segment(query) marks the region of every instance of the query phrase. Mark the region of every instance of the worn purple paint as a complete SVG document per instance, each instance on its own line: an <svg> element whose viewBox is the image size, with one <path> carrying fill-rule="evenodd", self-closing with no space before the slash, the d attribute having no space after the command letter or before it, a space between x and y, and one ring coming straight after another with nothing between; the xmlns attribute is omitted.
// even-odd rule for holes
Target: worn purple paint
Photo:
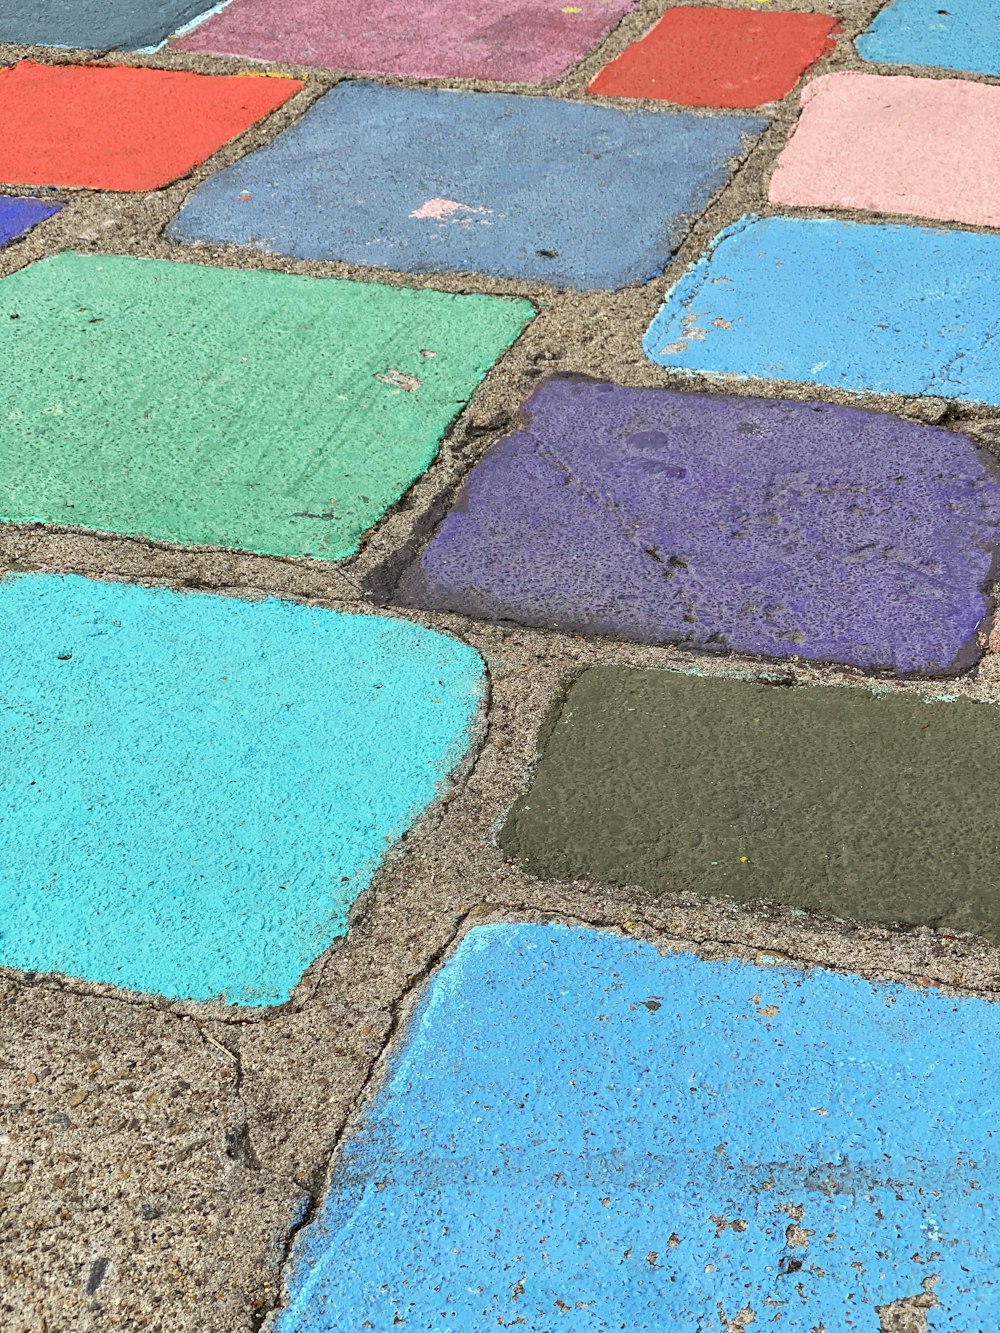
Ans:
<svg viewBox="0 0 1000 1333"><path fill-rule="evenodd" d="M453 508L396 588L397 602L542 627L777 656L792 655L909 673L942 673L964 669L979 657L977 632L989 607L984 593L1000 538L1000 469L964 436L872 412L823 404L688 394L556 377L539 388L523 407L523 426L488 452L464 483Z"/></svg>

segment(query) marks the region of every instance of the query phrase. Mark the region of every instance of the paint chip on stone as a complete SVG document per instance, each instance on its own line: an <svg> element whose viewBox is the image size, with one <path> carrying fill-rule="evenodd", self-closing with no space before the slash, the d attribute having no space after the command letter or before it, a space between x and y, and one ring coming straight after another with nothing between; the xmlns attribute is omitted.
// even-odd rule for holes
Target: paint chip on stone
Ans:
<svg viewBox="0 0 1000 1333"><path fill-rule="evenodd" d="M364 534L432 462L444 432L502 350L515 340L534 312L526 301L151 260L64 253L29 266L0 281L0 313L18 311L17 321L0 317L0 350L6 370L0 384L0 519L51 523L180 543L337 560L355 552Z"/></svg>
<svg viewBox="0 0 1000 1333"><path fill-rule="evenodd" d="M1000 405L1000 236L826 219L748 216L718 235L707 253L675 284L644 338L645 354L658 364L679 370L822 384L849 391L933 396Z"/></svg>
<svg viewBox="0 0 1000 1333"><path fill-rule="evenodd" d="M759 117L636 112L538 97L394 88L346 81L335 87L272 143L204 181L170 225L172 240L244 245L270 253L412 272L472 272L580 288L618 288L659 274L690 221L728 179L729 163L766 124ZM372 153L372 141L392 145L392 153Z"/></svg>
<svg viewBox="0 0 1000 1333"><path fill-rule="evenodd" d="M1000 1241L988 1221L1000 1205L995 1133L995 1052L1000 1041L1000 1005L836 974L660 954L652 945L590 929L520 923L476 927L430 982L385 1082L335 1159L331 1184L318 1216L296 1239L289 1278L289 1305L276 1317L275 1333L326 1333L342 1329L516 1328L601 1333L613 1328L687 1331L779 1327L876 1332L879 1308L933 1290L935 1328L975 1330L1000 1302ZM778 1014L760 1018L754 1001Z"/></svg>
<svg viewBox="0 0 1000 1333"><path fill-rule="evenodd" d="M89 49L97 51L116 50L137 50L157 45L179 28L197 17L210 7L210 0L6 0L0 11L0 43Z"/></svg>
<svg viewBox="0 0 1000 1333"><path fill-rule="evenodd" d="M0 248L24 235L41 222L56 214L63 205L59 203L47 203L31 198L0 196Z"/></svg>
<svg viewBox="0 0 1000 1333"><path fill-rule="evenodd" d="M346 931L348 909L373 876L388 848L431 801L467 747L482 688L482 662L474 651L453 639L395 619L347 614L271 599L257 602L52 575L31 575L0 580L4 651L0 671L0 727L4 738L0 958L3 966L72 976L178 999L214 999L255 1007L285 1000L309 963Z"/></svg>
<svg viewBox="0 0 1000 1333"><path fill-rule="evenodd" d="M120 66L72 65L50 66L26 60L0 71L0 181L28 186L45 185L121 191L155 190L182 176L290 99L304 84L297 80L236 75L204 75L182 71Z"/></svg>
<svg viewBox="0 0 1000 1333"><path fill-rule="evenodd" d="M1000 75L1000 0L894 0L877 13L870 27L856 41L857 52L865 61L888 64L935 67L988 75Z"/></svg>

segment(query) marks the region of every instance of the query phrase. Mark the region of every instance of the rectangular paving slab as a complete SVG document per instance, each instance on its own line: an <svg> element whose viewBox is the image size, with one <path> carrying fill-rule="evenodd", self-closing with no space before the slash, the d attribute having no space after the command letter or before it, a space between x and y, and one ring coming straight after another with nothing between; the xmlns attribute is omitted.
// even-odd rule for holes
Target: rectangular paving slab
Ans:
<svg viewBox="0 0 1000 1333"><path fill-rule="evenodd" d="M985 226L1000 227L1000 162L994 149L1000 136L1000 88L965 80L873 75L850 71L823 76L809 83L802 94L802 114L779 159L768 190L771 203L808 207L873 210Z"/></svg>
<svg viewBox="0 0 1000 1333"><path fill-rule="evenodd" d="M59 211L62 206L59 202L52 204L29 198L0 196L0 248L24 235L34 227Z"/></svg>
<svg viewBox="0 0 1000 1333"><path fill-rule="evenodd" d="M499 838L500 847L540 878L592 880L697 898L719 895L744 903L765 901L861 921L934 926L976 933L1000 943L1000 906L992 876L1000 850L1000 821L991 776L1000 770L1000 708L971 701L927 701L912 694L876 695L859 688L789 687L602 666L586 670L542 736L542 756L529 791L516 803Z"/></svg>
<svg viewBox="0 0 1000 1333"><path fill-rule="evenodd" d="M465 271L584 288L615 288L646 280L661 271L690 221L728 179L729 163L766 124L754 117L701 117L681 112L633 112L537 97L396 88L345 82L332 90L272 143L203 182L167 230L173 240L246 245L266 252L415 272ZM372 144L393 144L392 153L373 151Z"/></svg>
<svg viewBox="0 0 1000 1333"><path fill-rule="evenodd" d="M397 602L547 628L783 656L790 654L900 671L934 673L969 666L981 655L977 633L989 610L985 594L1000 543L1000 468L963 436L905 422L888 415L820 404L682 394L566 378L548 381L523 405L520 429L495 446L474 468L427 547L400 579Z"/></svg>
<svg viewBox="0 0 1000 1333"><path fill-rule="evenodd" d="M878 63L936 67L989 75L1000 75L1000 0L934 0L893 0L875 16L870 28L855 41L858 54L865 60Z"/></svg>
<svg viewBox="0 0 1000 1333"><path fill-rule="evenodd" d="M274 554L339 559L356 551L365 532L431 463L444 432L501 351L518 336L534 309L524 301L149 260L64 253L28 267L0 281L0 347L7 370L0 385L0 518L46 522L189 544L204 544Z"/></svg>
<svg viewBox="0 0 1000 1333"><path fill-rule="evenodd" d="M880 1307L926 1295L935 1330L992 1327L986 1312L1000 1307L1000 1242L987 1220L1000 1204L1000 1171L993 1145L995 1064L1000 1012L995 1004L837 975L660 954L649 944L590 929L524 923L473 929L431 982L381 1088L335 1159L331 1185L317 1218L297 1239L278 1333L328 1333L348 1329L431 1329L704 1330L782 1329L877 1333Z"/></svg>
<svg viewBox="0 0 1000 1333"><path fill-rule="evenodd" d="M136 50L156 45L210 7L210 0L5 0L0 13L0 42L98 50L119 49Z"/></svg>
<svg viewBox="0 0 1000 1333"><path fill-rule="evenodd" d="M483 666L475 651L449 637L384 617L350 615L273 599L255 602L52 575L30 575L0 581L4 650L0 671L2 842L0 964L33 972L55 972L180 999L215 998L253 1007L285 1000L308 964L347 929L348 909L373 876L388 847L432 800L469 743L468 731L482 695Z"/></svg>
<svg viewBox="0 0 1000 1333"><path fill-rule="evenodd" d="M1000 236L895 225L865 224L827 219L748 216L719 234L706 254L675 284L644 338L645 353L657 364L683 370L816 383L851 391L924 395L1000 405Z"/></svg>

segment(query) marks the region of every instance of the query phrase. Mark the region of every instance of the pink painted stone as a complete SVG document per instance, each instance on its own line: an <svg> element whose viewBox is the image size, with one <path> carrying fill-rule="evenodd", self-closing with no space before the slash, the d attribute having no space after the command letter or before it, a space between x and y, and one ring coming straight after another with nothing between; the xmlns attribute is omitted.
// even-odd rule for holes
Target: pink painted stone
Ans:
<svg viewBox="0 0 1000 1333"><path fill-rule="evenodd" d="M510 83L547 81L560 76L594 46L632 6L634 0L506 0L486 5L463 0L289 0L279 5L272 0L235 0L171 46L175 49L215 53L369 73L421 77L466 77Z"/></svg>
<svg viewBox="0 0 1000 1333"><path fill-rule="evenodd" d="M845 72L820 76L803 90L801 119L780 158L768 192L772 204L841 209L863 209L978 225L1000 227L1000 87L955 79L950 80Z"/></svg>

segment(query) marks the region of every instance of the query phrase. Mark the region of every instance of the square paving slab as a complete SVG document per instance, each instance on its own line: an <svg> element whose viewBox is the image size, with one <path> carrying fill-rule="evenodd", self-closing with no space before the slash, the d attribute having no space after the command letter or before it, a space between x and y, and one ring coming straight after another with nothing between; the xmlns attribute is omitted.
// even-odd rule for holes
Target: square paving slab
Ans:
<svg viewBox="0 0 1000 1333"><path fill-rule="evenodd" d="M498 840L503 850L540 878L591 880L690 897L726 896L742 903L770 902L855 920L971 931L1000 943L1000 903L993 884L1000 847L1000 820L992 782L1000 767L1000 708L968 701L927 701L912 694L874 694L861 688L780 686L611 667L588 669L571 688L563 709L543 734L541 759L529 791L517 802Z"/></svg>
<svg viewBox="0 0 1000 1333"><path fill-rule="evenodd" d="M932 1329L980 1330L1000 1304L1000 1243L988 1220L1000 1204L1000 1172L995 1151L995 1054L1000 1037L1000 1009L995 1004L837 975L660 954L651 945L588 929L526 924L485 926L472 931L433 979L381 1088L335 1160L332 1182L316 1221L300 1234L293 1252L289 1305L276 1320L275 1333L333 1333L348 1329L436 1329L699 1330L770 1328L877 1333L880 1307L930 1292Z"/></svg>
<svg viewBox="0 0 1000 1333"><path fill-rule="evenodd" d="M932 673L970 666L980 655L977 632L989 609L984 593L1000 546L1000 468L965 437L880 414L827 405L676 393L557 378L536 391L521 410L521 428L489 451L462 485L450 512L396 589L397 602L547 628L783 656L793 654L868 667Z"/></svg>
<svg viewBox="0 0 1000 1333"><path fill-rule="evenodd" d="M30 575L0 581L4 652L0 670L0 714L3 734L0 964L34 972L55 972L181 999L222 999L252 1007L286 999L308 964L347 929L348 909L376 871L389 845L435 797L446 775L463 754L482 690L482 664L475 652L453 639L398 620L345 614L272 599L254 602L51 575Z"/></svg>
<svg viewBox="0 0 1000 1333"><path fill-rule="evenodd" d="M0 181L28 186L43 185L122 191L156 190L180 177L284 103L304 85L292 79L243 76L208 76L187 72L117 66L72 65L52 66L25 60L0 71L0 117L4 131L0 141Z"/></svg>
<svg viewBox="0 0 1000 1333"><path fill-rule="evenodd" d="M348 0L286 0L279 6L271 0L235 0L171 45L176 49L217 53L376 74L391 74L421 78L475 78L510 83L547 81L557 78L601 40L632 6L632 0L584 0L568 6L546 0L504 0L485 8L454 0L370 0L360 5Z"/></svg>
<svg viewBox="0 0 1000 1333"><path fill-rule="evenodd" d="M57 213L62 206L58 203L52 204L29 198L0 196L0 248L24 235L36 225Z"/></svg>
<svg viewBox="0 0 1000 1333"><path fill-rule="evenodd" d="M1000 75L1000 0L926 0L894 0L877 14L869 29L856 40L856 48L862 59L877 63L936 67L989 75Z"/></svg>
<svg viewBox="0 0 1000 1333"><path fill-rule="evenodd" d="M527 302L273 273L66 252L23 269L0 282L0 346L7 369L0 386L0 410L7 425L0 438L0 517L273 554L339 559L356 551L363 535L434 459L442 435L501 351L516 338L534 311Z"/></svg>
<svg viewBox="0 0 1000 1333"><path fill-rule="evenodd" d="M618 288L660 273L688 224L729 177L729 164L766 125L760 117L704 117L681 112L633 112L538 97L391 88L370 84L339 84L269 145L203 182L167 230L173 240L246 245L267 252L414 272L466 271L581 288ZM392 153L374 152L372 143L392 143Z"/></svg>
<svg viewBox="0 0 1000 1333"><path fill-rule="evenodd" d="M118 49L134 50L154 46L210 7L209 0L5 0L0 13L0 42L99 50Z"/></svg>
<svg viewBox="0 0 1000 1333"><path fill-rule="evenodd" d="M865 224L827 219L748 216L719 235L709 250L676 284L644 337L645 353L659 365L682 370L815 383L852 391L924 395L1000 405L1000 236L895 225Z"/></svg>

